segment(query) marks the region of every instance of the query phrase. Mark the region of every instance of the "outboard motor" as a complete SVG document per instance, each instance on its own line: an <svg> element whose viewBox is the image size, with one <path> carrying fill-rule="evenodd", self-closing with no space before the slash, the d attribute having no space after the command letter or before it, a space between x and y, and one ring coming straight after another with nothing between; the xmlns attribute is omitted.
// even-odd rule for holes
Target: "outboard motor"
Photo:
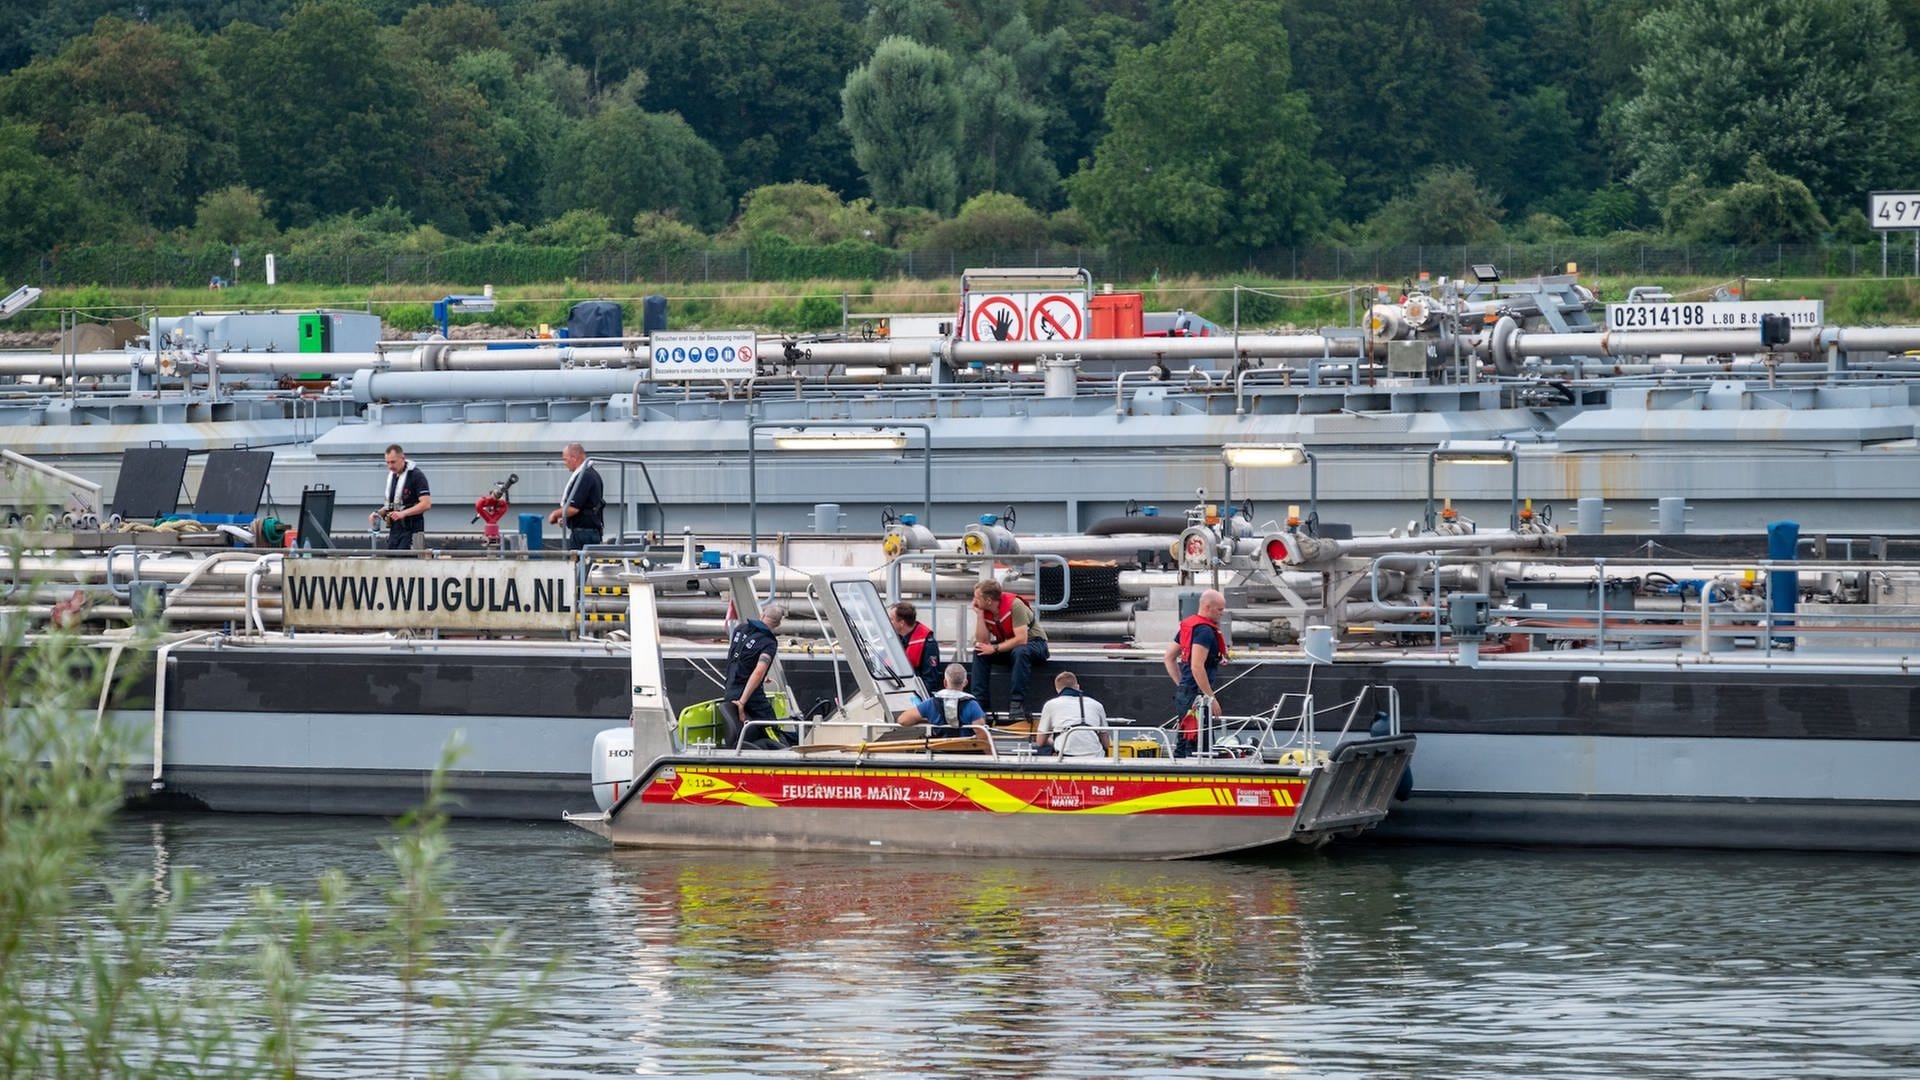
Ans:
<svg viewBox="0 0 1920 1080"><path fill-rule="evenodd" d="M601 730L594 741L591 779L595 801L601 811L608 811L625 793L634 778L634 751L633 728L629 725Z"/></svg>

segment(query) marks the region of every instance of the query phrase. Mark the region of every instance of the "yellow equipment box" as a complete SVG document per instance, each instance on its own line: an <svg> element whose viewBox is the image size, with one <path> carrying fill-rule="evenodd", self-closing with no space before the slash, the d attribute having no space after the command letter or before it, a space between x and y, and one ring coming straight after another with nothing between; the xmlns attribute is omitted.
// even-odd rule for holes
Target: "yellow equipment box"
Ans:
<svg viewBox="0 0 1920 1080"><path fill-rule="evenodd" d="M1135 738L1137 739L1120 740L1117 744L1118 756L1124 758L1147 758L1160 757L1162 747L1158 741L1150 738Z"/></svg>

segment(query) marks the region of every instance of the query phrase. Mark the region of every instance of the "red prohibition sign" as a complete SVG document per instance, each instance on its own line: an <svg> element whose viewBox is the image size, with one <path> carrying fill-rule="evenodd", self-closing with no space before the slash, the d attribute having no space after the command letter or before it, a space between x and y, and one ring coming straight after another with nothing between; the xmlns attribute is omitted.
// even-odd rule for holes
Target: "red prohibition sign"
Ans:
<svg viewBox="0 0 1920 1080"><path fill-rule="evenodd" d="M1051 294L1038 301L1032 310L1029 340L1037 341L1056 340L1076 340L1081 337L1083 326L1082 315L1077 304L1072 298L1062 294Z"/></svg>
<svg viewBox="0 0 1920 1080"><path fill-rule="evenodd" d="M749 345L744 345L739 348L738 353L739 359L743 362L750 362L753 358L753 348Z"/></svg>
<svg viewBox="0 0 1920 1080"><path fill-rule="evenodd" d="M1022 310L1008 297L995 295L982 300L975 308L970 321L971 341L1015 341L1023 339L1024 321Z"/></svg>

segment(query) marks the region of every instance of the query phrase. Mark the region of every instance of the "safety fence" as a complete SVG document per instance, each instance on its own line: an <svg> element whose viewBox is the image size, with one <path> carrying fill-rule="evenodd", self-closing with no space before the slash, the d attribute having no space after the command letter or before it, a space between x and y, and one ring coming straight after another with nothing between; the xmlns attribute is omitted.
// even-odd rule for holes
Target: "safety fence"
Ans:
<svg viewBox="0 0 1920 1080"><path fill-rule="evenodd" d="M1387 247L1318 246L1235 248L1126 245L982 250L898 250L861 242L810 246L777 240L747 246L668 251L633 243L589 249L522 245L470 245L433 252L361 249L313 254L278 252L267 246L189 250L81 244L0 268L0 282L43 286L186 287L264 280L266 255L273 254L278 282L350 286L456 284L522 285L574 281L628 285L817 280L952 279L969 267L1077 266L1088 269L1096 281L1132 283L1197 276L1319 281L1397 283L1421 274L1464 275L1475 265L1493 265L1506 280L1576 270L1583 276L1840 278L1920 275L1920 250L1904 235L1882 244L1665 245L1570 239L1537 243L1418 245Z"/></svg>

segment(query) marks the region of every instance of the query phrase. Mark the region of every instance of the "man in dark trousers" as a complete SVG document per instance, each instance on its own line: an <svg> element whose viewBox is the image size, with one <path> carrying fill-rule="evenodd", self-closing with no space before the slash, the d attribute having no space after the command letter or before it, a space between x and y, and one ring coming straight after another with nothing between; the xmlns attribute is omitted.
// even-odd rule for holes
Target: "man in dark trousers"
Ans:
<svg viewBox="0 0 1920 1080"><path fill-rule="evenodd" d="M744 735L741 746L776 750L789 744L783 738L771 703L763 688L777 654L777 630L784 618L785 609L779 605L769 605L761 611L759 619L745 619L733 630L729 645L725 704L737 709Z"/></svg>
<svg viewBox="0 0 1920 1080"><path fill-rule="evenodd" d="M581 443L569 443L563 450L562 459L570 474L564 489L560 507L548 515L548 523L562 525L566 530L564 546L566 550L576 550L601 543L603 534L604 490L602 479L588 458Z"/></svg>
<svg viewBox="0 0 1920 1080"><path fill-rule="evenodd" d="M401 445L393 444L385 449L385 461L388 472L384 485L384 495L382 505L368 517L371 525L377 525L384 522L389 530L385 547L389 550L425 550L424 515L431 508L432 500L427 479L422 471L408 462Z"/></svg>
<svg viewBox="0 0 1920 1080"><path fill-rule="evenodd" d="M1228 608L1224 595L1216 590L1206 590L1199 598L1197 613L1181 621L1175 638L1163 653L1163 663L1175 684L1174 705L1180 726L1176 756L1192 753L1198 748L1200 729L1211 724L1218 711L1214 682L1215 673L1227 657L1225 635L1219 623Z"/></svg>
<svg viewBox="0 0 1920 1080"><path fill-rule="evenodd" d="M1049 644L1033 610L1024 600L1005 592L998 581L986 580L975 587L972 604L976 620L971 678L973 688L983 707L991 711L989 685L992 668L997 664L1011 665L1008 715L1011 723L1030 719L1025 702L1025 693L1033 665L1049 658Z"/></svg>

